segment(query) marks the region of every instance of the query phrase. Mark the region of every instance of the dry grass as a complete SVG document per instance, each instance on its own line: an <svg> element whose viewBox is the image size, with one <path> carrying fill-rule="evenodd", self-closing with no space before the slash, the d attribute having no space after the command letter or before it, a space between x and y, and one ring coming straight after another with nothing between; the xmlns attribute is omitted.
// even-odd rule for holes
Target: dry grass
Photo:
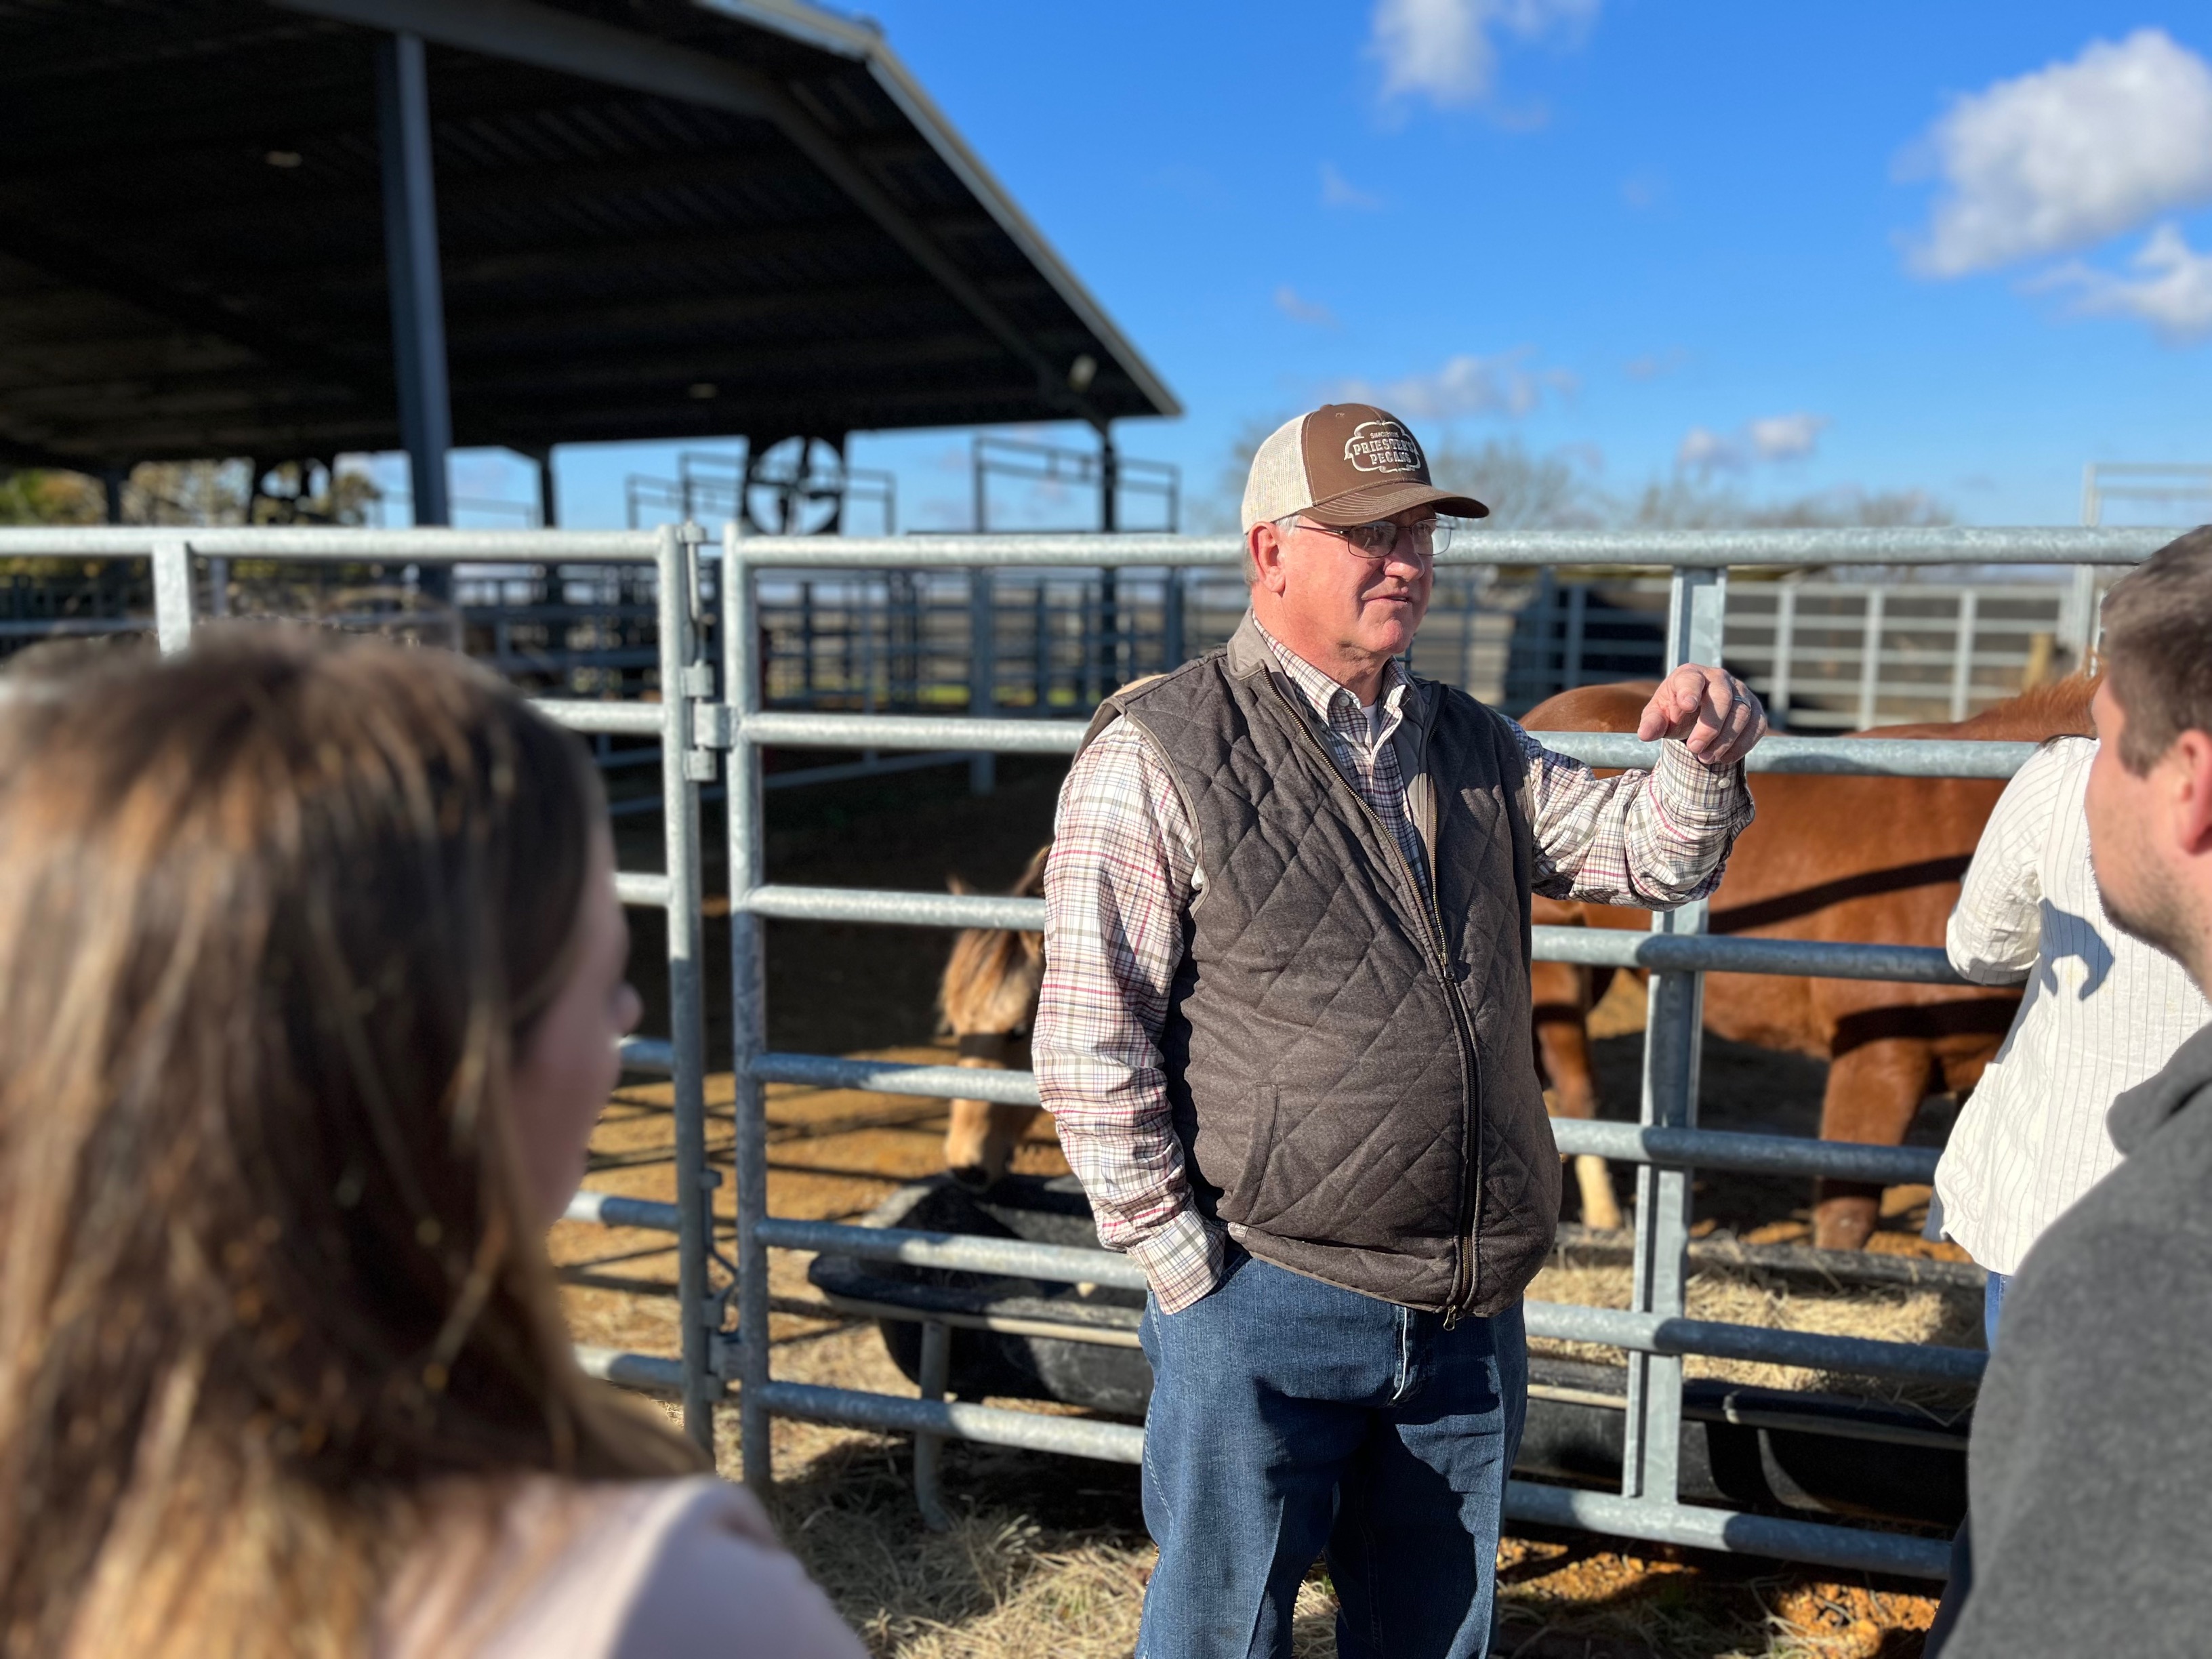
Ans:
<svg viewBox="0 0 2212 1659"><path fill-rule="evenodd" d="M787 1540L879 1659L1103 1659L1131 1652L1154 1553L1142 1529L1135 1471L956 1443L946 1449L945 1485L954 1525L942 1535L923 1528L911 1496L911 1445L899 1437L783 1420L775 1425L775 1514ZM1524 1659L1910 1659L1933 1609L1932 1600L1790 1571L1755 1577L1723 1560L1626 1555L1578 1537L1508 1539L1500 1553L1504 1650ZM779 1214L848 1218L865 1212L899 1183L941 1167L942 1103L780 1087L771 1092L771 1205ZM572 1278L565 1296L578 1340L650 1352L672 1352L675 1255L664 1235L562 1225L550 1242ZM840 1320L806 1283L805 1258L777 1252L771 1273L775 1375L789 1380L910 1394L873 1328ZM1693 1314L1753 1323L1944 1340L1963 1316L1926 1291L1847 1304L1747 1279L1699 1276L1691 1293ZM647 1198L673 1195L666 1088L625 1089L611 1106L595 1139L592 1187ZM1293 1646L1300 1659L1334 1654L1334 1595L1319 1571L1302 1589ZM1626 1298L1625 1269L1555 1267L1533 1294L1619 1306ZM728 1082L710 1083L710 1148L726 1171ZM1017 1168L1040 1174L1064 1169L1047 1130L1018 1153ZM720 1413L717 1452L726 1469L738 1463L737 1413ZM888 1052L900 1058L939 1058L918 1048ZM1743 1368L1747 1380L1771 1382L1770 1368ZM726 1225L728 1186L716 1198Z"/></svg>
<svg viewBox="0 0 2212 1659"><path fill-rule="evenodd" d="M1983 1340L1980 1293L1929 1287L1863 1288L1818 1291L1796 1287L1778 1276L1733 1268L1695 1273L1686 1290L1686 1311L1692 1318L1779 1329L1959 1347L1978 1347ZM1841 1393L1885 1400L1948 1403L1955 1391L1840 1373L1695 1355L1685 1358L1685 1374L1767 1388ZM1632 1278L1627 1266L1579 1264L1564 1252L1531 1283L1530 1299L1612 1308L1628 1307ZM1623 1351L1595 1345L1538 1340L1530 1342L1532 1351L1620 1364Z"/></svg>

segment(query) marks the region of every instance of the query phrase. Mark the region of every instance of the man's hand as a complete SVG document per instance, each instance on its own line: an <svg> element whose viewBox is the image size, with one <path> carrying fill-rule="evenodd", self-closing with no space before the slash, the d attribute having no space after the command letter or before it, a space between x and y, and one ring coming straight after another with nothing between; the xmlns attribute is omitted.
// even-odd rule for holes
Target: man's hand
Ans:
<svg viewBox="0 0 2212 1659"><path fill-rule="evenodd" d="M1643 712L1636 733L1646 742L1664 737L1682 739L1692 756L1709 769L1718 769L1743 759L1768 730L1762 703L1746 684L1722 669L1686 663L1665 679Z"/></svg>

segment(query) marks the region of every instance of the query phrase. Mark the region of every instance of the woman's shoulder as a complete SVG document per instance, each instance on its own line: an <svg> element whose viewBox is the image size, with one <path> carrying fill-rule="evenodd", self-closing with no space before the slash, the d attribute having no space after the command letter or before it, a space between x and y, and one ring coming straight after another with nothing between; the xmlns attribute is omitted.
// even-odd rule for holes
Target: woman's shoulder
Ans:
<svg viewBox="0 0 2212 1659"><path fill-rule="evenodd" d="M608 1650L610 1659L635 1659L689 1650L737 1648L738 1651L805 1659L861 1659L864 1649L795 1557L781 1547L757 1501L749 1492L713 1477L666 1484L680 1489L659 1494L652 1505L658 1541L639 1579L618 1641Z"/></svg>
<svg viewBox="0 0 2212 1659"><path fill-rule="evenodd" d="M393 1640L379 1644L382 1659L422 1659L451 1654L489 1659L624 1659L711 1642L715 1651L799 1656L798 1659L856 1659L864 1651L795 1559L782 1548L766 1515L750 1492L712 1476L661 1481L576 1482L533 1476L506 1496L489 1540L474 1548L447 1549L436 1527L428 1533L411 1571L395 1584Z"/></svg>

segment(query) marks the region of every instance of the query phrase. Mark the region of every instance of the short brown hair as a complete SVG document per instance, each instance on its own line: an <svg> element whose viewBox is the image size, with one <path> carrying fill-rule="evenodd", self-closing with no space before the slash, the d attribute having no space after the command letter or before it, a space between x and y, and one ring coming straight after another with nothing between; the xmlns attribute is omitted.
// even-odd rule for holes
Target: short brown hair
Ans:
<svg viewBox="0 0 2212 1659"><path fill-rule="evenodd" d="M2120 757L2131 771L2141 775L2164 756L2185 731L2212 732L2212 526L2198 527L2168 544L2112 587L2104 603L2104 655L2114 695L2125 714Z"/></svg>
<svg viewBox="0 0 2212 1659"><path fill-rule="evenodd" d="M205 640L180 658L125 657L19 678L0 718L0 1652L345 1656L367 1650L374 1607L434 1482L492 1486L533 1471L592 1478L665 1474L694 1466L686 1447L580 1375L521 1187L506 1113L514 1049L569 956L601 803L589 756L502 684L457 655L262 626Z"/></svg>

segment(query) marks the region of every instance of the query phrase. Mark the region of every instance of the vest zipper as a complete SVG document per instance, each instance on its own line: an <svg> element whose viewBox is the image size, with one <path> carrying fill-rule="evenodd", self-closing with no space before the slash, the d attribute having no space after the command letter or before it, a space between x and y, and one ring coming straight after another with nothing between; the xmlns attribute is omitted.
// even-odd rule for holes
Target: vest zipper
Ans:
<svg viewBox="0 0 2212 1659"><path fill-rule="evenodd" d="M1380 817L1338 769L1333 757L1297 706L1290 704L1295 724L1320 754L1329 773L1369 819L1379 842L1389 848L1411 883L1417 899L1424 942L1428 945L1459 1035L1468 1078L1462 1109L1462 1205L1456 1225L1455 1270L1452 1288L1443 1311L1444 1329L1452 1329L1463 1316L1473 1283L1474 1222L1478 1210L1479 1175L1474 1108L1480 1085L1480 1060L1472 1019L1453 973L1440 913L1435 902L1434 848L1427 848L1432 874L1429 886L1424 887L1413 866ZM1267 681L1279 699L1291 702L1270 672Z"/></svg>

